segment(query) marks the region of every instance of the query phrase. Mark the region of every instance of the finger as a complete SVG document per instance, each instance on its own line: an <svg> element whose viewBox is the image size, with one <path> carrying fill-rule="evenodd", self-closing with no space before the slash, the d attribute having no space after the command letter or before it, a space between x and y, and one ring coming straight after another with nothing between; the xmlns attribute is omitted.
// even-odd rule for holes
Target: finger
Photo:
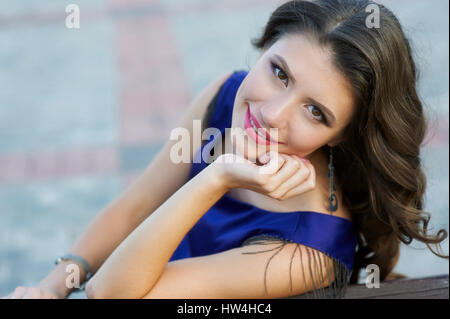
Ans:
<svg viewBox="0 0 450 319"><path fill-rule="evenodd" d="M316 182L316 175L315 170L313 165L308 161L306 165L309 169L310 173L308 177L299 185L291 189L283 195L282 194L281 199L285 199L299 195L307 192L310 191L315 188Z"/></svg>
<svg viewBox="0 0 450 319"><path fill-rule="evenodd" d="M307 160L307 159L299 157L298 155L292 155L291 157L298 162L299 162L299 164L305 163L310 161Z"/></svg>
<svg viewBox="0 0 450 319"><path fill-rule="evenodd" d="M276 174L283 165L285 163L286 159L278 153L272 151L268 153L270 158L268 162L265 165L258 167L260 175L261 174L267 174L271 175Z"/></svg>
<svg viewBox="0 0 450 319"><path fill-rule="evenodd" d="M29 288L22 298L25 299L36 299L41 298L42 294L41 290L37 288L33 287Z"/></svg>
<svg viewBox="0 0 450 319"><path fill-rule="evenodd" d="M302 167L300 163L296 160L292 158L288 155L282 154L286 161L279 171L271 178L271 182L275 185L276 185L275 190L277 190L284 183L296 173Z"/></svg>
<svg viewBox="0 0 450 319"><path fill-rule="evenodd" d="M26 293L27 289L24 287L20 286L16 288L11 297L11 299L18 299L22 298L25 293Z"/></svg>
<svg viewBox="0 0 450 319"><path fill-rule="evenodd" d="M303 164L303 166L298 170L286 181L276 190L269 195L279 199L286 196L284 195L288 193L288 192L304 184L307 180L310 174L310 170L307 168L305 164Z"/></svg>
<svg viewBox="0 0 450 319"><path fill-rule="evenodd" d="M38 292L28 292L21 298L24 299L40 299L45 298L44 295Z"/></svg>
<svg viewBox="0 0 450 319"><path fill-rule="evenodd" d="M46 299L58 299L58 298L53 292L45 290L46 289L39 289L40 296L39 297L39 298Z"/></svg>
<svg viewBox="0 0 450 319"><path fill-rule="evenodd" d="M307 180L307 182L311 182L311 183L315 188L316 178L316 174L315 169L311 162L308 159L305 163L305 165L309 168L310 172L310 174Z"/></svg>

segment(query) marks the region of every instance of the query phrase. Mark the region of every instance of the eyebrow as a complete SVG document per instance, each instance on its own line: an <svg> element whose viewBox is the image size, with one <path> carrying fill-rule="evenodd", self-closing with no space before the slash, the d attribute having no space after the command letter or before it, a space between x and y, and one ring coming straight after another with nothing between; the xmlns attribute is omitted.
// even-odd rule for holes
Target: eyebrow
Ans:
<svg viewBox="0 0 450 319"><path fill-rule="evenodd" d="M319 107L328 115L328 119L330 120L331 124L333 124L337 121L333 113L325 106L319 102L312 98L308 98L309 102ZM287 74L292 80L295 85L296 81L296 80L287 63L283 57L277 54L273 55L277 58Z"/></svg>

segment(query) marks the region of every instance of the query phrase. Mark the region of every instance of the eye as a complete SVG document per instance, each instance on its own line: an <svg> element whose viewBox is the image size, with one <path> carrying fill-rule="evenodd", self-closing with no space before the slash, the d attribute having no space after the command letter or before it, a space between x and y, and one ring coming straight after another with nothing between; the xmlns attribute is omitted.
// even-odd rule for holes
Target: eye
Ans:
<svg viewBox="0 0 450 319"><path fill-rule="evenodd" d="M288 77L281 67L280 67L275 63L271 61L271 65L272 73L275 72L275 74L279 79L283 81L284 80L288 81ZM279 76L281 73L281 76L285 78L285 79L280 78ZM287 83L284 85L286 86L289 84ZM281 72L277 72L278 69ZM285 83L284 81L283 83Z"/></svg>
<svg viewBox="0 0 450 319"><path fill-rule="evenodd" d="M308 108L313 107L311 108L315 108L310 113L315 120L322 122L327 125L328 125L328 122L325 115L323 113L320 108L314 105L308 105ZM320 118L318 119L314 116L320 116Z"/></svg>

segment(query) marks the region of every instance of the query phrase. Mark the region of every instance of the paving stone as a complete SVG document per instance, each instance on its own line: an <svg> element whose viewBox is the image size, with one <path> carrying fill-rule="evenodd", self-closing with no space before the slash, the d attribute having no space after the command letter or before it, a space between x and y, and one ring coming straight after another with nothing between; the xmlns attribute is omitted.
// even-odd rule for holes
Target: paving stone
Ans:
<svg viewBox="0 0 450 319"><path fill-rule="evenodd" d="M0 17L12 17L29 14L37 14L44 15L50 12L60 12L65 13L65 9L68 4L73 3L77 4L80 8L81 13L85 10L92 10L102 8L108 4L108 0L79 0L71 2L48 0L29 1L25 0L9 1L5 1L0 2L1 8L1 12Z"/></svg>
<svg viewBox="0 0 450 319"><path fill-rule="evenodd" d="M5 295L18 285L33 285L43 278L54 267L53 262L56 257L66 252L96 214L122 192L120 181L116 176L100 178L85 177L48 182L39 182L15 185L0 185L0 296Z"/></svg>
<svg viewBox="0 0 450 319"><path fill-rule="evenodd" d="M220 1L198 0L77 0L81 13L81 30L69 30L64 27L65 3L52 0L1 2L0 25L0 67L0 212L0 296L5 295L19 285L33 285L52 269L54 257L65 252L95 215L137 178L166 141L170 131L178 122L188 104L211 80L224 73L240 69L250 69L258 56L249 41L259 35L272 10L281 2L276 0ZM431 234L442 227L448 230L449 197L448 99L448 0L397 0L380 0L397 14L412 45L420 76L418 86L427 114L435 124L423 149L423 161L427 179L425 210L431 213ZM402 245L400 261L394 270L414 278L448 273L448 261L435 256L425 246L414 241L410 246ZM83 292L73 294L71 298L86 298ZM448 255L448 239L442 246Z"/></svg>
<svg viewBox="0 0 450 319"><path fill-rule="evenodd" d="M117 119L116 70L113 52L114 44L113 25L106 21L95 23L88 23L78 30L69 30L62 26L51 25L18 27L13 29L0 30L0 64L2 68L0 75L0 137L0 152L6 152L36 149L91 145L101 145L115 142L117 138Z"/></svg>

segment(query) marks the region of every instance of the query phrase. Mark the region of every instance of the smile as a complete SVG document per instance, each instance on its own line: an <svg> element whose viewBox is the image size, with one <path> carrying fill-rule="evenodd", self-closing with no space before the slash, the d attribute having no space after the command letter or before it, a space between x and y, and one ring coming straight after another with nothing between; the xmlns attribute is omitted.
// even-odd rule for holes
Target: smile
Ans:
<svg viewBox="0 0 450 319"><path fill-rule="evenodd" d="M248 135L259 144L268 145L278 144L278 142L270 136L266 129L262 128L250 110L250 108L248 105L247 109L244 124L245 129Z"/></svg>

